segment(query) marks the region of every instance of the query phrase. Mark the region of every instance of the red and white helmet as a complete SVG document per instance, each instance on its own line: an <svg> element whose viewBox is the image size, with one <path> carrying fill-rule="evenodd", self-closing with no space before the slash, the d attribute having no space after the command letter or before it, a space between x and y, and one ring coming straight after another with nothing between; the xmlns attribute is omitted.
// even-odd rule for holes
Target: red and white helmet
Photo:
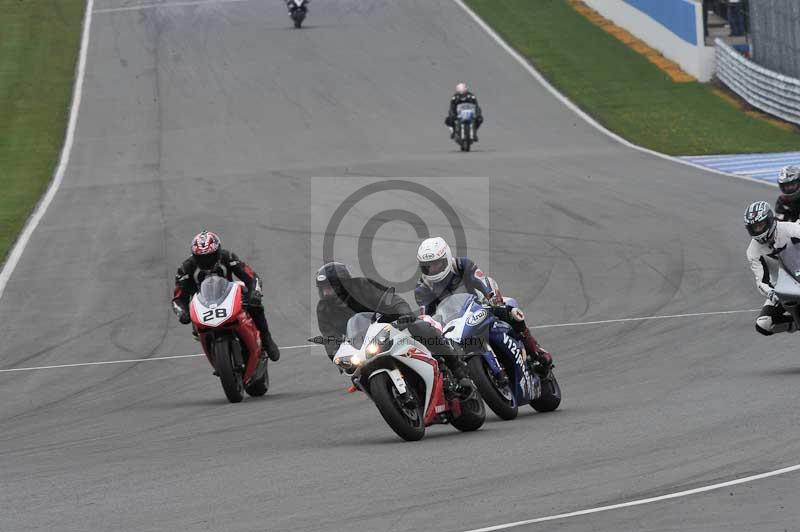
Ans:
<svg viewBox="0 0 800 532"><path fill-rule="evenodd" d="M460 95L465 95L468 91L467 84L463 82L459 82L456 86L456 93Z"/></svg>
<svg viewBox="0 0 800 532"><path fill-rule="evenodd" d="M445 279L448 275L454 271L454 261L450 247L442 237L433 237L425 240L420 244L417 254L417 259L422 276L425 281L429 283L434 283Z"/></svg>
<svg viewBox="0 0 800 532"><path fill-rule="evenodd" d="M194 237L192 244L192 253L199 267L204 270L208 270L214 267L218 261L221 245L221 241L215 233L207 231L203 231Z"/></svg>

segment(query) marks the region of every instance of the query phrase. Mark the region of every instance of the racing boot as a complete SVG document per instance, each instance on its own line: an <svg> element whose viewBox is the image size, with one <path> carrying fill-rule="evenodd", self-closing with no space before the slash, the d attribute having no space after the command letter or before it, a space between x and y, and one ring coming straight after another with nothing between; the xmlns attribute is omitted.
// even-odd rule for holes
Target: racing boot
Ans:
<svg viewBox="0 0 800 532"><path fill-rule="evenodd" d="M536 363L533 367L540 377L545 378L549 376L553 366L552 355L541 347L527 328L526 328L522 335L522 341L527 353L532 359Z"/></svg>
<svg viewBox="0 0 800 532"><path fill-rule="evenodd" d="M450 370L454 378L454 385L453 392L458 395L461 399L467 399L473 395L475 391L475 386L469 374L468 368L465 362L459 356L449 356L444 359L445 363Z"/></svg>
<svg viewBox="0 0 800 532"><path fill-rule="evenodd" d="M450 139L453 140L455 139L455 131L454 127L449 127L450 133Z"/></svg>
<svg viewBox="0 0 800 532"><path fill-rule="evenodd" d="M278 347L274 341L271 335L266 336L266 341L262 341L262 346L264 351L272 362L277 362L280 358L280 351Z"/></svg>

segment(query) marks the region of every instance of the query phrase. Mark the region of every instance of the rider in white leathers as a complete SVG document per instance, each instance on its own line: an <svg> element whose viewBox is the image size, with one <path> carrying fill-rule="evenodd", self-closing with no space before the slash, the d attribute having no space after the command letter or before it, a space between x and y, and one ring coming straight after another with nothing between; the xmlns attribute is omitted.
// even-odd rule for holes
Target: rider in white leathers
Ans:
<svg viewBox="0 0 800 532"><path fill-rule="evenodd" d="M745 224L752 238L747 250L747 258L755 279L757 289L767 298L755 324L756 331L766 336L782 332L795 332L794 320L785 311L774 291L774 285L777 280L779 267L778 256L787 246L800 243L800 223L780 222L776 220L768 203L762 201L751 204L745 213Z"/></svg>

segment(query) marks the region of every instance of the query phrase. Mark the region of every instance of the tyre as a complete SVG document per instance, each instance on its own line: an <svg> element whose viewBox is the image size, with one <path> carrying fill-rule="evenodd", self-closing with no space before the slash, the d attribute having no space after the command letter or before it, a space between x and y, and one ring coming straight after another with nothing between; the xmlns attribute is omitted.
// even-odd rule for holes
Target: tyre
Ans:
<svg viewBox="0 0 800 532"><path fill-rule="evenodd" d="M476 391L473 396L469 399L461 402L461 415L451 420L451 424L457 429L463 432L469 432L477 430L484 424L486 416L484 402L479 391Z"/></svg>
<svg viewBox="0 0 800 532"><path fill-rule="evenodd" d="M302 19L300 18L295 18L294 21L294 26L296 29L300 29L302 25Z"/></svg>
<svg viewBox="0 0 800 532"><path fill-rule="evenodd" d="M383 418L396 434L406 441L417 441L423 438L425 431L423 415L419 405L412 409L402 406L396 398L396 390L390 376L386 373L378 373L371 378L369 384L371 396Z"/></svg>
<svg viewBox="0 0 800 532"><path fill-rule="evenodd" d="M267 393L269 386L269 381L268 366L264 368L264 373L263 377L257 380L250 383L245 389L248 395L252 397L259 397L264 395Z"/></svg>
<svg viewBox="0 0 800 532"><path fill-rule="evenodd" d="M560 386L557 381L555 375L551 373L550 377L542 381L542 395L529 403L538 412L550 412L554 411L559 407L561 400L561 391Z"/></svg>
<svg viewBox="0 0 800 532"><path fill-rule="evenodd" d="M517 417L518 411L518 407L515 403L511 389L507 385L505 390L500 390L482 356L472 356L468 361L470 375L487 406L500 418L504 420L512 420Z"/></svg>
<svg viewBox="0 0 800 532"><path fill-rule="evenodd" d="M244 389L241 371L238 368L239 364L235 361L234 353L229 340L224 340L215 343L215 368L219 376L225 395L231 403L237 403L242 401L244 396Z"/></svg>

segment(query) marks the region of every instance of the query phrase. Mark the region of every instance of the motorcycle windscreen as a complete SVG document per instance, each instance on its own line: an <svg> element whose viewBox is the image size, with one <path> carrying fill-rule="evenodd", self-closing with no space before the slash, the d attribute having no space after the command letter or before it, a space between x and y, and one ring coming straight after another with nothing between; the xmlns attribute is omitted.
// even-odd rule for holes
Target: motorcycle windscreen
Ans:
<svg viewBox="0 0 800 532"><path fill-rule="evenodd" d="M456 293L448 297L437 306L436 315L434 319L443 325L461 317L465 312L467 308L475 298L472 294L466 293Z"/></svg>
<svg viewBox="0 0 800 532"><path fill-rule="evenodd" d="M779 255L779 260L782 266L778 273L778 279L774 287L776 292L782 301L786 302L792 300L800 300L800 246L796 245L788 245Z"/></svg>
<svg viewBox="0 0 800 532"><path fill-rule="evenodd" d="M346 341L351 344L354 348L359 349L363 346L365 336L372 322L373 313L364 312L362 313L357 313L348 320L346 331Z"/></svg>
<svg viewBox="0 0 800 532"><path fill-rule="evenodd" d="M474 120L477 113L477 109L475 104L467 103L457 104L456 110L456 114L459 120L463 122L468 122Z"/></svg>
<svg viewBox="0 0 800 532"><path fill-rule="evenodd" d="M786 247L779 255L779 259L784 269L796 280L800 283L800 245L796 244L793 244Z"/></svg>
<svg viewBox="0 0 800 532"><path fill-rule="evenodd" d="M209 276L202 282L198 296L199 302L206 307L213 305L217 305L223 302L235 284L222 277L216 276Z"/></svg>

